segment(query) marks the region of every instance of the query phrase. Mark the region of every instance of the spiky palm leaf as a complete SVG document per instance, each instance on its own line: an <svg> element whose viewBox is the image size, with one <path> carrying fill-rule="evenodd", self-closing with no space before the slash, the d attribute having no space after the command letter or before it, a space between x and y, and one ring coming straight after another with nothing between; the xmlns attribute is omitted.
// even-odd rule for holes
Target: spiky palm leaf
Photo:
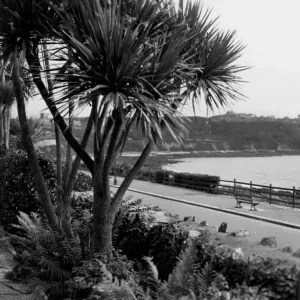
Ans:
<svg viewBox="0 0 300 300"><path fill-rule="evenodd" d="M45 121L39 118L35 117L29 117L28 119L28 123L29 129L33 142L35 143L44 139L47 131L47 129ZM20 140L18 141L22 141L21 128L18 119L13 119L11 123L10 132L14 135Z"/></svg>
<svg viewBox="0 0 300 300"><path fill-rule="evenodd" d="M0 35L1 57L5 62L9 61L11 56L15 53L16 49L19 51L32 51L33 48L37 46L40 40L47 37L49 32L45 25L45 16L47 16L55 22L56 21L54 12L45 1L33 0L12 1L8 0L0 0ZM63 1L55 0L54 2L59 3Z"/></svg>

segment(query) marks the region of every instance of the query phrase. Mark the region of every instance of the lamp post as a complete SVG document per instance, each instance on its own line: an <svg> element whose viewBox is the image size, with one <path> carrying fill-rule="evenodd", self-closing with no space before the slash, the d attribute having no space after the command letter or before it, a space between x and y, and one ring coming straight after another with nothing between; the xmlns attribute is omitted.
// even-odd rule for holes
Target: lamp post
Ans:
<svg viewBox="0 0 300 300"><path fill-rule="evenodd" d="M114 185L117 185L117 181L116 172L116 160L115 158L114 167Z"/></svg>

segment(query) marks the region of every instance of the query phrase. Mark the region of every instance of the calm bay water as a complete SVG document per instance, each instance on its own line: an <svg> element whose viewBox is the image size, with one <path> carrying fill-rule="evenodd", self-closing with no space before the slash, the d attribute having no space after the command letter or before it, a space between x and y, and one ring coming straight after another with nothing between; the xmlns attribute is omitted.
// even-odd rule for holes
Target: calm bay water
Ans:
<svg viewBox="0 0 300 300"><path fill-rule="evenodd" d="M234 178L238 181L245 182L252 182L257 184L268 185L271 183L274 186L291 188L294 186L299 189L300 185L300 156L293 155L291 156L256 157L216 157L194 158L185 158L181 159L181 162L164 166L164 169L172 170L178 172L183 172L203 174L214 175L220 176L224 180L233 180Z"/></svg>

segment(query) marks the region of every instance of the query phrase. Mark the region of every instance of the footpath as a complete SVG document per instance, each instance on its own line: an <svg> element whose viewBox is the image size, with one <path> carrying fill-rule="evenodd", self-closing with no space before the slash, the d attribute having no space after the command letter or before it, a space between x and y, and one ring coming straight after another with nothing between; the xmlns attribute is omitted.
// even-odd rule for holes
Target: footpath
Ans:
<svg viewBox="0 0 300 300"><path fill-rule="evenodd" d="M28 288L25 284L19 283L15 283L6 279L5 278L5 274L12 269L14 264L13 257L6 245L5 241L0 240L0 300L38 300L31 289Z"/></svg>
<svg viewBox="0 0 300 300"><path fill-rule="evenodd" d="M191 190L183 188L165 185L144 181L134 180L129 189L129 191L136 192L140 194L156 197L174 202L185 204L191 203L191 205L226 213L254 219L269 222L279 225L300 230L300 209L295 209L283 206L268 204L261 201L257 207L257 211L250 211L250 205L242 203L243 208L235 208L236 204L236 199L232 196L211 194L198 191ZM117 178L117 187L121 184L123 178Z"/></svg>
<svg viewBox="0 0 300 300"><path fill-rule="evenodd" d="M201 192L178 187L169 186L150 182L134 180L129 189L126 193L125 197L132 196L142 199L142 203L146 205L156 205L182 218L186 216L195 216L197 222L205 221L211 226L218 226L223 222L227 222L227 233L240 229L248 230L251 237L248 242L256 245L260 242L262 238L274 236L277 241L278 248L288 246L294 249L300 249L300 210L281 206L267 204L262 202L256 207L258 211L249 211L250 205L242 203L243 208L235 208L236 202L233 196L218 195ZM123 178L117 178L117 186L113 185L114 181L111 177L111 185L112 191L116 191L117 187L121 184Z"/></svg>

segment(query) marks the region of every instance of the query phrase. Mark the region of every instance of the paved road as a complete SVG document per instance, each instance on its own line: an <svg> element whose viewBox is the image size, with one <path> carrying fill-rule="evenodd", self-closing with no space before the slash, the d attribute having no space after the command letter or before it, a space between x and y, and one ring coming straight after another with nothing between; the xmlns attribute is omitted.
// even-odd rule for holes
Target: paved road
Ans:
<svg viewBox="0 0 300 300"><path fill-rule="evenodd" d="M157 205L167 210L172 213L177 213L180 217L189 216L195 216L197 223L205 219L211 225L219 226L223 222L228 222L228 231L232 231L238 229L245 229L249 230L253 241L258 243L263 237L272 236L276 236L278 247L290 246L295 250L300 248L300 230L292 229L272 224L243 217L194 206L174 202L164 199L131 191L127 191L126 196L132 195L143 199L143 203ZM232 196L214 195L196 191L175 187L166 186L154 183L141 181L133 181L130 188L149 193L153 193L161 195L212 206L220 208L273 219L280 220L300 225L300 209L293 209L261 203L258 206L258 212L249 211L249 206L245 204L243 209L234 209L236 202ZM118 185L122 179L118 177ZM117 189L112 187L112 190Z"/></svg>

